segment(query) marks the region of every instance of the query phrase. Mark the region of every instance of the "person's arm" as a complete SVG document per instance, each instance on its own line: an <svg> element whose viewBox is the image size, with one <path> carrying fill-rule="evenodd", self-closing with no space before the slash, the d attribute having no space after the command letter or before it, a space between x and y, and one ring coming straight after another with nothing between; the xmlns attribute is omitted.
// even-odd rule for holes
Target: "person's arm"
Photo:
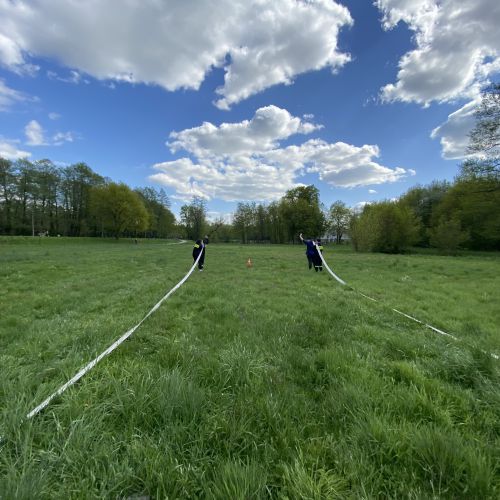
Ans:
<svg viewBox="0 0 500 500"><path fill-rule="evenodd" d="M304 244L304 240L301 232L299 235L299 237L302 243L303 242Z"/></svg>

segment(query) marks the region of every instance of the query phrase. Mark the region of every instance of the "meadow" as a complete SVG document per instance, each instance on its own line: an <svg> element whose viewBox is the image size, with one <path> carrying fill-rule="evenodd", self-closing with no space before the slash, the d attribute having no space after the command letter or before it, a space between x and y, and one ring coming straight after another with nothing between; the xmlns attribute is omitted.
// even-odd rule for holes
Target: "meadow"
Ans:
<svg viewBox="0 0 500 500"><path fill-rule="evenodd" d="M133 336L33 419L25 420L26 414L135 324L183 277L192 264L190 243L169 246L166 241L146 241L50 238L0 238L0 473L0 498L187 498L254 499L436 498L491 499L500 497L500 362L487 353L500 353L500 311L499 296L500 254L467 254L451 257L422 253L395 255L353 253L348 247L326 246L324 255L331 268L353 288L381 301L375 304L323 273L308 270L303 246L209 244L204 273L197 272L136 331ZM458 337L458 343L392 312L393 307ZM250 256L253 268L244 266Z"/></svg>

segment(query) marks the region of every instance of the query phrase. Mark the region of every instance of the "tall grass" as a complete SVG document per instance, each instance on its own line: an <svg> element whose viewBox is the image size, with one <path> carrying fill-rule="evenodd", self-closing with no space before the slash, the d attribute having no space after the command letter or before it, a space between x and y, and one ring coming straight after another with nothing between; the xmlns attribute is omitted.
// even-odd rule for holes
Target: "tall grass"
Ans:
<svg viewBox="0 0 500 500"><path fill-rule="evenodd" d="M325 273L309 272L301 246L208 246L205 272L197 272L126 342L33 420L25 421L24 415L135 323L185 274L191 264L190 245L169 246L165 244L61 240L0 243L0 365L0 435L0 498L121 498L147 496L154 498L497 498L500 493L500 418L499 363L480 350L498 350L498 304L494 303L500 260L497 256L461 257L362 255L335 247L324 250L327 261L351 286L465 339L458 343L434 333L339 285ZM253 268L244 265L251 255Z"/></svg>

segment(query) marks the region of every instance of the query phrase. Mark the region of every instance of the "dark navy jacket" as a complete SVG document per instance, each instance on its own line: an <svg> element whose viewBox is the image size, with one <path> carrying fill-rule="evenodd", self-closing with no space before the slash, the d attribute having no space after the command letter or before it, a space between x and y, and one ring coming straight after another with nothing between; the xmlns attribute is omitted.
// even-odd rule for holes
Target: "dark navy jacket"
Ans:
<svg viewBox="0 0 500 500"><path fill-rule="evenodd" d="M204 247L204 246L208 244L208 238L204 238L203 240L200 239L196 240L195 244L193 248L193 252L192 253L193 259L196 259Z"/></svg>
<svg viewBox="0 0 500 500"><path fill-rule="evenodd" d="M316 251L314 243L312 240L304 240L304 244L306 245L306 255L311 257L315 255L316 253Z"/></svg>

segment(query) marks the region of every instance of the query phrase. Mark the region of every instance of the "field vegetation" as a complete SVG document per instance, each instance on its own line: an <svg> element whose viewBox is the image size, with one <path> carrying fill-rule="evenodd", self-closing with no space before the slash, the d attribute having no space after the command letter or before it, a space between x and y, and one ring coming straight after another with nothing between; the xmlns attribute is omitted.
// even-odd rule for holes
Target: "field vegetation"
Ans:
<svg viewBox="0 0 500 500"><path fill-rule="evenodd" d="M343 246L326 246L324 256L332 268L355 289L381 301L376 304L333 280L328 274L308 270L303 245L208 245L204 273L197 272L127 341L35 418L26 421L26 414L142 318L160 298L183 277L191 265L191 244L171 245L162 240L151 241L13 237L0 239L0 360L0 498L127 498L137 496L156 498L433 498L494 499L500 496L500 362L487 353L500 353L498 283L500 260L499 254L462 254L453 258L424 252L402 255L355 253ZM392 306L461 338L457 343L391 311ZM244 265L250 256L254 267Z"/></svg>

